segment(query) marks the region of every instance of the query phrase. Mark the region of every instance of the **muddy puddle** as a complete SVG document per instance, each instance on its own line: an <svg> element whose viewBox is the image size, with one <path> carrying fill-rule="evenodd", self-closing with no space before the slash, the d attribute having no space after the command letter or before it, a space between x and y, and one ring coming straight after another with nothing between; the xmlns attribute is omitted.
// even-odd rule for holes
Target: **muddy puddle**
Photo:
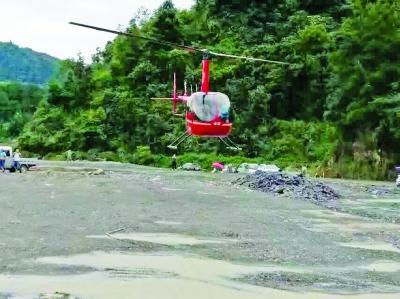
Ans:
<svg viewBox="0 0 400 299"><path fill-rule="evenodd" d="M379 233L383 231L388 232L394 232L396 233L400 232L400 224L379 222L363 217L344 213L327 210L304 210L303 213L312 224L311 226L306 229L317 232L330 232L335 233L339 232L344 233Z"/></svg>
<svg viewBox="0 0 400 299"><path fill-rule="evenodd" d="M170 221L164 220L161 220L153 222L156 224L163 225L169 225L173 226L178 225L182 225L182 223L177 221Z"/></svg>
<svg viewBox="0 0 400 299"><path fill-rule="evenodd" d="M173 192L180 191L186 191L184 189L176 188L162 187L162 190L167 191L175 191Z"/></svg>
<svg viewBox="0 0 400 299"><path fill-rule="evenodd" d="M228 262L202 258L201 257L172 255L166 253L152 254L133 254L94 252L95 253L66 257L50 257L37 259L37 263L76 266L88 266L99 271L82 275L60 276L0 276L0 289L13 293L18 298L35 298L36 294L45 292L50 294L61 290L81 298L168 298L256 298L262 298L267 291L266 289L238 283L230 279L238 276L255 272L289 270L288 268L270 267L263 267L233 264ZM146 277L142 273L147 273Z"/></svg>
<svg viewBox="0 0 400 299"><path fill-rule="evenodd" d="M123 299L134 298L157 299L202 299L206 298L215 299L259 299L264 298L307 299L329 299L338 298L373 299L378 297L382 299L391 299L398 298L399 294L365 294L346 296L335 294L326 294L315 292L304 292L300 293L257 286L239 282L235 279L240 276L261 273L288 273L302 276L306 275L297 271L290 272L290 267L244 265L193 256L172 255L165 253L144 254L140 253L135 254L95 252L94 253L62 257L48 257L36 259L36 263L75 266L85 266L98 270L90 273L77 275L59 276L11 275L0 275L0 289L12 295L8 298L25 299L37 299L39 294L43 294L38 298L61 299L107 299L114 298ZM65 297L56 297L60 294Z"/></svg>
<svg viewBox="0 0 400 299"><path fill-rule="evenodd" d="M170 246L187 245L191 246L195 245L208 244L221 244L234 241L235 240L211 239L201 239L194 237L185 235L168 233L112 233L114 234L98 235L91 235L86 237L96 239L113 239L129 241L146 242L153 243Z"/></svg>
<svg viewBox="0 0 400 299"><path fill-rule="evenodd" d="M370 199L367 201L374 203L399 203L400 205L400 198L378 198L376 199Z"/></svg>
<svg viewBox="0 0 400 299"><path fill-rule="evenodd" d="M321 220L317 219L318 220L314 220L314 224L309 230L317 232L330 232L334 233L338 232L345 233L374 233L384 231L389 232L387 231L393 230L391 231L399 230L399 227L394 225L388 224L368 222L353 222L333 223L325 220Z"/></svg>
<svg viewBox="0 0 400 299"><path fill-rule="evenodd" d="M397 253L400 253L400 249L393 245L389 243L376 241L369 241L365 242L357 242L339 243L339 245L346 247L362 249L376 251L385 251Z"/></svg>
<svg viewBox="0 0 400 299"><path fill-rule="evenodd" d="M400 262L396 262L387 260L382 260L384 261L377 261L368 265L360 267L364 269L365 269L369 271L384 272L400 272Z"/></svg>

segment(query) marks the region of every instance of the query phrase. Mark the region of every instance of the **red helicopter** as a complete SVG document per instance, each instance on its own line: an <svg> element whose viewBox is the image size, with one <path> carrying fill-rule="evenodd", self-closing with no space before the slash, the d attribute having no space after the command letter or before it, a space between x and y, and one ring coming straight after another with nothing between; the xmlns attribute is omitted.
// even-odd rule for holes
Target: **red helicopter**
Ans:
<svg viewBox="0 0 400 299"><path fill-rule="evenodd" d="M176 82L176 76L174 72L173 91L172 98L152 98L158 100L173 100L173 113L180 116L177 112L177 103L187 104L188 110L184 115L186 123L186 131L172 143L167 147L176 150L178 145L191 136L219 138L228 148L236 150L241 150L229 137L232 130L232 123L229 118L230 104L229 96L219 92L213 92L209 90L210 84L210 63L212 57L221 57L239 59L285 65L289 63L277 61L219 53L190 46L181 45L169 42L125 32L117 31L75 22L69 22L73 25L124 36L143 39L157 44L164 45L185 50L192 53L200 53L203 55L202 66L202 77L200 90L189 95L187 94L186 81L185 85L184 95L177 95Z"/></svg>

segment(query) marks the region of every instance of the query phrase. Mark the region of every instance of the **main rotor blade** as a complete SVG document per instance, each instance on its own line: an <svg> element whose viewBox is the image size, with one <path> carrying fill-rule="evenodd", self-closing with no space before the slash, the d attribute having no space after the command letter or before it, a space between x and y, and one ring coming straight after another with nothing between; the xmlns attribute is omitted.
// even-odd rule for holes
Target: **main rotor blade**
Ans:
<svg viewBox="0 0 400 299"><path fill-rule="evenodd" d="M262 59L250 57L233 55L214 52L210 51L206 49L202 49L189 46L181 45L173 43L167 41L163 41L153 38L134 34L120 31L112 30L100 27L74 22L69 22L69 24L73 25L87 28L99 31L101 31L124 36L143 39L159 45L166 45L174 48L178 48L183 49L190 52L197 52L206 54L207 53L211 55L211 56L222 57L240 59L251 61L257 61L278 64L285 65L289 65L289 63L271 60Z"/></svg>
<svg viewBox="0 0 400 299"><path fill-rule="evenodd" d="M209 53L213 56L222 57L232 58L239 59L247 60L252 61L257 61L270 63L277 64L285 65L289 65L289 63L279 61L269 60L257 58L242 56L232 55L228 54L218 53L210 51Z"/></svg>
<svg viewBox="0 0 400 299"><path fill-rule="evenodd" d="M165 41L161 41L154 38L147 37L130 33L113 30L108 29L94 26L80 23L73 22L69 22L69 24L73 25L87 28L119 35L130 37L138 38L146 40L160 45L167 45L172 47L179 48L186 50L190 52L204 52L201 50L193 47L182 45L177 44Z"/></svg>

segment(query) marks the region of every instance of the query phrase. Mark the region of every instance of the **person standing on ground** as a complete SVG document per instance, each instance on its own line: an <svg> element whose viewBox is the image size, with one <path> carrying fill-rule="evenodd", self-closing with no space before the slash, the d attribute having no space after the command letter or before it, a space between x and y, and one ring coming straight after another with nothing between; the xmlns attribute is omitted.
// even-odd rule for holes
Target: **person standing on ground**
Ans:
<svg viewBox="0 0 400 299"><path fill-rule="evenodd" d="M20 172L22 172L20 163L21 159L21 155L19 151L19 149L16 149L15 153L14 151L13 162L13 167Z"/></svg>
<svg viewBox="0 0 400 299"><path fill-rule="evenodd" d="M0 150L0 170L2 170L2 172L5 172L5 164L6 154L4 150Z"/></svg>
<svg viewBox="0 0 400 299"><path fill-rule="evenodd" d="M172 169L176 169L177 167L177 158L175 154L172 156L172 161L171 165Z"/></svg>
<svg viewBox="0 0 400 299"><path fill-rule="evenodd" d="M66 153L66 155L67 161L71 162L72 160L72 150L69 149Z"/></svg>

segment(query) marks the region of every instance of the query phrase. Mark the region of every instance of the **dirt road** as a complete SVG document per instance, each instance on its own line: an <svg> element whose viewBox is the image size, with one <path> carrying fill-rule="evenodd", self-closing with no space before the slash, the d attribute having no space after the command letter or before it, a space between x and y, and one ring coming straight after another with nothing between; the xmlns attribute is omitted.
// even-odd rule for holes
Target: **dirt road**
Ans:
<svg viewBox="0 0 400 299"><path fill-rule="evenodd" d="M376 293L381 293L379 298L400 298L400 288L400 195L392 190L392 185L330 180L325 181L343 195L335 211L283 196L276 197L230 184L237 176L174 171L113 163L58 163L44 163L48 170L18 174L1 174L0 213L0 298L80 298L84 299L95 298L219 298L339 298L351 294L353 298L376 298ZM102 168L105 172L97 171L93 168Z"/></svg>

